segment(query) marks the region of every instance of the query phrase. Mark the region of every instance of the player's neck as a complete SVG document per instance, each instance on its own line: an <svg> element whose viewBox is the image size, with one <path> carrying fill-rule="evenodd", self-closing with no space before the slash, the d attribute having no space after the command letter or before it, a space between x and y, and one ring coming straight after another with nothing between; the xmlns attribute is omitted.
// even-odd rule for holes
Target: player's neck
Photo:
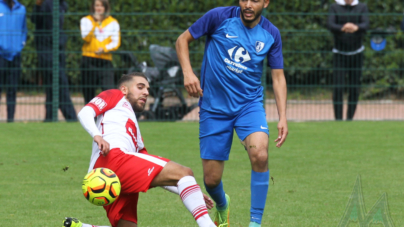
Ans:
<svg viewBox="0 0 404 227"><path fill-rule="evenodd" d="M249 23L247 22L243 19L241 14L240 13L240 18L242 22L244 25L245 26L249 28L253 28L257 25L258 25L261 19L261 16L260 16L255 20Z"/></svg>

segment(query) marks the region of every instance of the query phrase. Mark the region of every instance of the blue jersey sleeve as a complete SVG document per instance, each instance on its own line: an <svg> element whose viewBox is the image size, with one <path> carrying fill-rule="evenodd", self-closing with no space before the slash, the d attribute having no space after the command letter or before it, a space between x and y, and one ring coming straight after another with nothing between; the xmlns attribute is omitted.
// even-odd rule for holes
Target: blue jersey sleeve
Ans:
<svg viewBox="0 0 404 227"><path fill-rule="evenodd" d="M274 38L274 42L269 51L267 56L268 58L268 66L272 68L270 69L283 69L283 61L282 46L282 42L280 33L278 29L276 28L275 28L272 33L272 34Z"/></svg>
<svg viewBox="0 0 404 227"><path fill-rule="evenodd" d="M225 9L229 7L219 7L213 9L209 11L203 16L200 18L188 29L194 39L197 39L205 35L209 35L213 34L223 21L223 11L229 11Z"/></svg>

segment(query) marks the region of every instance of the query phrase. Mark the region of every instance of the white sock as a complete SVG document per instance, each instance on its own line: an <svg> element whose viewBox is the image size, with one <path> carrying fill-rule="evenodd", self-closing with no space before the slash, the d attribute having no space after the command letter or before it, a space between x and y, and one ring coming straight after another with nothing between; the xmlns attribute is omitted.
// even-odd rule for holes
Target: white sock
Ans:
<svg viewBox="0 0 404 227"><path fill-rule="evenodd" d="M185 206L191 213L195 219L199 227L210 227L215 226L213 222L209 216L203 196L203 195L199 186L196 182L195 178L192 176L188 176L181 178L178 182L178 190L181 198Z"/></svg>
<svg viewBox="0 0 404 227"><path fill-rule="evenodd" d="M99 226L87 224L83 223L81 227L111 227L109 226Z"/></svg>
<svg viewBox="0 0 404 227"><path fill-rule="evenodd" d="M177 186L162 186L162 188L166 190L175 194L179 195L178 188Z"/></svg>

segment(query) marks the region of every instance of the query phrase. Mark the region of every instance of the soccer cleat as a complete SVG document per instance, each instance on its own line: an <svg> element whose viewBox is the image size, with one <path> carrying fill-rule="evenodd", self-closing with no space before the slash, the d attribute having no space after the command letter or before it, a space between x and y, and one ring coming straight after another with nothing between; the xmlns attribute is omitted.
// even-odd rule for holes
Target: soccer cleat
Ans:
<svg viewBox="0 0 404 227"><path fill-rule="evenodd" d="M261 227L261 224L254 222L250 222L249 227Z"/></svg>
<svg viewBox="0 0 404 227"><path fill-rule="evenodd" d="M215 225L219 227L230 227L229 221L230 207L230 198L226 193L225 195L227 203L227 207L226 209L222 211L218 211L216 207L216 211L214 221Z"/></svg>
<svg viewBox="0 0 404 227"><path fill-rule="evenodd" d="M64 221L63 222L63 226L61 227L80 227L82 226L82 222L75 218L71 217L66 217Z"/></svg>

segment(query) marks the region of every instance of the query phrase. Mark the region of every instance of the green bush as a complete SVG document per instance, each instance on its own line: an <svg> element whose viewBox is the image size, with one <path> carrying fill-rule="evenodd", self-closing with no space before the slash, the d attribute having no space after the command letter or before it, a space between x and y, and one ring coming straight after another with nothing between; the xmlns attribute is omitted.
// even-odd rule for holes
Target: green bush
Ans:
<svg viewBox="0 0 404 227"><path fill-rule="evenodd" d="M272 0L269 7L263 14L280 29L283 41L285 73L290 87L299 87L307 85L326 87L331 84L332 72L332 55L331 51L333 43L331 34L326 28L326 22L329 5L335 2L330 0L312 1L293 0L283 1L276 1ZM220 6L239 5L237 0L197 0L193 1L173 0L151 0L143 1L113 0L112 5L112 16L118 19L122 32L121 46L119 51L132 51L140 61L146 61L152 65L148 50L149 44L158 44L173 47L177 37L209 9ZM369 32L365 42L366 47L363 80L364 88L362 93L364 98L370 98L403 94L404 90L403 63L403 43L404 35L399 32L388 37L388 45L384 51L377 53L370 48L369 41ZM64 29L69 36L67 48L68 72L70 83L77 86L80 82L78 78L82 43L79 31L79 19L89 13L90 0L86 1L69 1L69 11L65 16ZM398 31L402 19L403 3L395 0L385 0L381 1L364 1L368 6L370 12L371 30L379 27L386 28L391 25ZM24 56L24 80L33 83L37 83L36 69L36 57L33 45L33 24L29 22L28 26L30 33ZM191 49L191 58L194 69L199 69L202 61L204 46L203 38L192 44ZM118 57L114 57L114 64L118 71L125 71L125 67ZM34 1L22 0L21 2L27 6L28 15L32 10Z"/></svg>

